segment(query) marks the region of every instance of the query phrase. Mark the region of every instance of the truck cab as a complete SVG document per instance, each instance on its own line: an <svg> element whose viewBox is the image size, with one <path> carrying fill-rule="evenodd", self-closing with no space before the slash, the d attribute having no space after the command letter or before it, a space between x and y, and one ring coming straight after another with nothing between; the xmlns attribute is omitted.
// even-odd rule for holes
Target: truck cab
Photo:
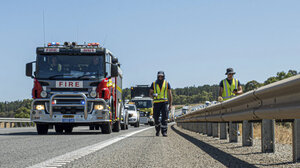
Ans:
<svg viewBox="0 0 300 168"><path fill-rule="evenodd" d="M90 129L97 129L101 128L102 132L108 134L112 131L118 132L120 129L120 116L122 108L122 72L118 60L108 49L100 47L98 43L91 43L80 45L74 43L66 42L62 45L59 43L50 43L44 47L37 47L36 52L37 56L35 61L26 64L26 76L31 77L34 81L32 92L33 99L30 117L32 121L36 123L38 134L48 134L48 127L54 126L57 133L65 132L70 133L75 126L90 126Z"/></svg>

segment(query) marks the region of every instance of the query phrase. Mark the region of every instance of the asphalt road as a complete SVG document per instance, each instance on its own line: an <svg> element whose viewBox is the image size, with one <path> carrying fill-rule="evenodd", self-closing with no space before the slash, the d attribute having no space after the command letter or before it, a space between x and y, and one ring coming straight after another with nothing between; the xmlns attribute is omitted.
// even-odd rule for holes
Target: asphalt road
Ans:
<svg viewBox="0 0 300 168"><path fill-rule="evenodd" d="M0 129L0 167L26 167L30 166L39 167L52 167L77 168L88 167L92 168L105 167L180 167L261 167L300 167L300 163L291 163L292 159L291 145L276 144L276 153L260 153L260 140L254 140L254 147L242 147L240 143L228 143L228 140L221 140L185 130L174 125L169 124L168 137L156 137L154 127L144 126L137 128L132 127L128 130L108 135L102 134L97 131L89 131L87 127L79 127L75 129L73 134L67 135L56 135L52 130L49 135L41 136L36 134L35 129L31 128Z"/></svg>
<svg viewBox="0 0 300 168"><path fill-rule="evenodd" d="M12 167L10 168L16 167L17 168L31 166L50 159L84 147L88 146L111 139L115 137L146 128L145 126L141 126L140 128L130 127L129 130L123 130L119 133L105 134L101 134L101 131L91 131L86 127L79 127L75 128L72 134L67 135L65 134L61 135L57 135L54 131L54 129L50 130L48 135L37 135L35 128L18 128L0 129L0 167L2 168Z"/></svg>

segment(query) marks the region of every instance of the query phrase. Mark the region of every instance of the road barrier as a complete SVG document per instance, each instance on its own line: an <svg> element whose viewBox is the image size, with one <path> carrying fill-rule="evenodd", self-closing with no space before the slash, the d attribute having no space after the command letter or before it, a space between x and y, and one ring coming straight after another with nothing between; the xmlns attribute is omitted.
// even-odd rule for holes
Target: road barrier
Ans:
<svg viewBox="0 0 300 168"><path fill-rule="evenodd" d="M254 90L220 103L212 105L177 118L176 121L178 125L186 129L205 134L209 136L219 137L220 133L220 139L227 139L227 126L229 126L229 142L237 142L238 138L238 123L242 123L242 142L243 146L253 146L253 121L258 122L256 121L262 122L261 137L262 152L275 152L275 130L274 128L275 120L288 121L293 122L293 162L300 162L300 75L298 75Z"/></svg>
<svg viewBox="0 0 300 168"><path fill-rule="evenodd" d="M0 118L0 128L6 128L21 127L27 127L34 126L34 123L31 122L29 118Z"/></svg>

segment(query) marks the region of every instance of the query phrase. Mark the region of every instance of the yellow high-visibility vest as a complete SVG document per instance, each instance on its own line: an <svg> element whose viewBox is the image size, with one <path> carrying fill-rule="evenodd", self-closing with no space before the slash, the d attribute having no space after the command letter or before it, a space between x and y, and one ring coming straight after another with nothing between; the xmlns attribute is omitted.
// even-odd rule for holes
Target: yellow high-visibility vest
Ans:
<svg viewBox="0 0 300 168"><path fill-rule="evenodd" d="M164 80L163 85L162 83L162 88L160 88L159 84L158 84L155 82L153 82L154 90L154 94L158 94L158 96L156 97L154 97L154 103L167 102L168 100L168 82Z"/></svg>
<svg viewBox="0 0 300 168"><path fill-rule="evenodd" d="M223 83L223 91L222 96L223 100L227 100L236 96L233 92L235 88L236 89L238 90L238 80L233 78L231 85L229 83L226 78L225 80L224 78Z"/></svg>

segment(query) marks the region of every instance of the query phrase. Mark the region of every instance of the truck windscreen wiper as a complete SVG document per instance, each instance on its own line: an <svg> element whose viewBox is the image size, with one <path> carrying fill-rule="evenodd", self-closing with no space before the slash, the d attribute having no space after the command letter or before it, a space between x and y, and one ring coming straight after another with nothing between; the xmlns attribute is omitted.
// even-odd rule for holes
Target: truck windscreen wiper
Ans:
<svg viewBox="0 0 300 168"><path fill-rule="evenodd" d="M71 75L66 75L62 74L59 74L51 76L50 75L49 79L53 79L57 77L64 76L62 77L67 76L73 76Z"/></svg>
<svg viewBox="0 0 300 168"><path fill-rule="evenodd" d="M77 79L80 79L84 77L90 77L95 76L95 77L99 75L100 74L87 74L77 77Z"/></svg>

